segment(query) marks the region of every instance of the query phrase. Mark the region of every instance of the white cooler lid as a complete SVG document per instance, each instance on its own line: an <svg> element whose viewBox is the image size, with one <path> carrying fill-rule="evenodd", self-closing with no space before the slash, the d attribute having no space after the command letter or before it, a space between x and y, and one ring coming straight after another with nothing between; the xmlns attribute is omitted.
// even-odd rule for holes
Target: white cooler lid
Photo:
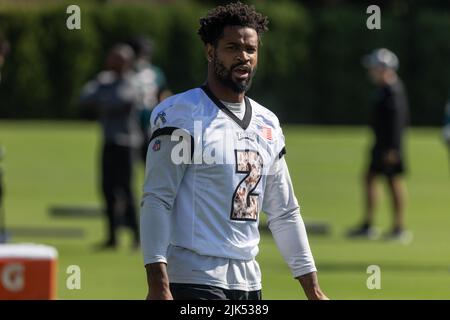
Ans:
<svg viewBox="0 0 450 320"><path fill-rule="evenodd" d="M56 248L46 245L37 244L29 243L22 243L20 244L0 244L0 258L18 258L41 259L56 259L58 255Z"/></svg>

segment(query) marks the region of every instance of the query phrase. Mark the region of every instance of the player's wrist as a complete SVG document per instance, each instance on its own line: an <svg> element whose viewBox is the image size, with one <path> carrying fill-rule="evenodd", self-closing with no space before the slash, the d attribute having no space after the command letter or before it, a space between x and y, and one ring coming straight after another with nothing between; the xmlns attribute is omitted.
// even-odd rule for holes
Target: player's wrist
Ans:
<svg viewBox="0 0 450 320"><path fill-rule="evenodd" d="M166 291L170 291L169 279L168 277L166 264L161 262L156 263L152 263L146 265L147 276L149 291L155 290L159 292Z"/></svg>
<svg viewBox="0 0 450 320"><path fill-rule="evenodd" d="M308 300L329 300L326 296L322 291L319 285L317 274L316 272L313 272L297 277L303 289Z"/></svg>

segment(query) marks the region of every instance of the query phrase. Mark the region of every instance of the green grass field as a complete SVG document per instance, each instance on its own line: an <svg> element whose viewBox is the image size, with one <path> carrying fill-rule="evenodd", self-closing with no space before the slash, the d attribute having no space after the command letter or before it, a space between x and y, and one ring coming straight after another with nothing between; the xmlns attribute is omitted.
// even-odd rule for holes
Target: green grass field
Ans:
<svg viewBox="0 0 450 320"><path fill-rule="evenodd" d="M288 153L287 159L305 221L330 223L332 233L328 236L310 235L310 241L319 271L321 286L331 299L450 299L450 182L448 157L438 129L413 129L408 134L408 160L409 173L407 177L408 195L407 225L414 233L414 240L409 246L379 241L349 241L343 235L348 227L354 226L360 219L363 203L361 175L364 168L370 136L366 128L285 126ZM98 218L52 218L47 211L52 205L86 205L99 206L101 200L97 187L97 161L100 133L95 123L49 122L4 122L0 123L0 144L5 146L7 153L3 163L5 171L7 224L12 227L28 226L41 227L77 227L86 231L82 239L12 237L12 242L30 242L54 245L59 251L58 299L143 299L146 294L146 280L140 252L133 252L129 250L130 238L125 230L121 235L121 246L117 252L95 253L91 247L103 239L104 221ZM305 299L299 284L293 279L269 234L263 233L258 259L263 273L263 298L268 299ZM377 226L384 230L390 228L390 202L380 182L380 205L377 212ZM79 265L81 269L81 290L66 289L66 270L69 265ZM365 284L369 276L366 272L368 265L378 265L381 269L381 290L369 290ZM143 171L141 166L137 172L136 191L139 195Z"/></svg>

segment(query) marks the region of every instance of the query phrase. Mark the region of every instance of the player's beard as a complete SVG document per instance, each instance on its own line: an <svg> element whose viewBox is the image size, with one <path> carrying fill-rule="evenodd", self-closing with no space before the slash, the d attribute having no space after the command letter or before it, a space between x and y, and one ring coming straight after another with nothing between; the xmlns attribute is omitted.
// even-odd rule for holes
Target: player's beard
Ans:
<svg viewBox="0 0 450 320"><path fill-rule="evenodd" d="M232 90L237 93L241 93L246 92L250 89L252 83L252 79L256 71L256 66L252 68L247 79L240 81L234 81L232 77L232 72L234 68L244 65L244 63L240 63L232 66L228 70L215 53L214 58L214 71L217 78L223 85L228 87Z"/></svg>

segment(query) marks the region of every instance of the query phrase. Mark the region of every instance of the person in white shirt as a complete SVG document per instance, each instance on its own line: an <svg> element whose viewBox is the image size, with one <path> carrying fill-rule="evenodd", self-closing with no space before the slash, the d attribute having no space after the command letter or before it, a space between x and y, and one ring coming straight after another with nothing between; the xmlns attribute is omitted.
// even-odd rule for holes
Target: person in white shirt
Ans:
<svg viewBox="0 0 450 320"><path fill-rule="evenodd" d="M168 98L156 107L151 118L151 138L147 155L146 175L141 206L141 242L149 289L147 299L238 299L261 300L261 273L256 258L260 238L258 227L260 211L266 212L269 227L284 258L309 299L328 299L320 288L304 225L284 157L286 151L283 134L277 117L270 111L246 96L257 65L258 47L262 33L267 30L268 19L249 6L238 2L214 8L200 22L199 34L205 45L208 67L207 84Z"/></svg>

